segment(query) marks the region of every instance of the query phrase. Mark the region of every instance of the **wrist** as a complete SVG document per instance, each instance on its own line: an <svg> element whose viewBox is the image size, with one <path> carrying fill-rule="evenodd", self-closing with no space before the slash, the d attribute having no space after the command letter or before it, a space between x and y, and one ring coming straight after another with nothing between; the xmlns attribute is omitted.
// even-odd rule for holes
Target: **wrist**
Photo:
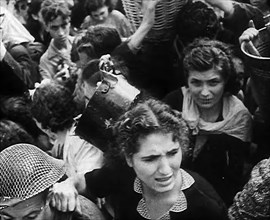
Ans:
<svg viewBox="0 0 270 220"><path fill-rule="evenodd" d="M7 52L3 42L1 40L0 45L0 61L2 61L3 60L5 55L6 55L6 51Z"/></svg>

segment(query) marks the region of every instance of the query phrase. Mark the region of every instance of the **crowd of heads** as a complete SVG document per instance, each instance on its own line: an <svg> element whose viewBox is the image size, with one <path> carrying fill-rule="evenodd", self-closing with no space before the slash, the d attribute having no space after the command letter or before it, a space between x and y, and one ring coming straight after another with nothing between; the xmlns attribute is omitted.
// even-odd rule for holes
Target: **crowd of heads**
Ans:
<svg viewBox="0 0 270 220"><path fill-rule="evenodd" d="M49 33L52 39L48 45L43 45L46 49L57 48L60 52L49 59L49 64L58 68L51 78L44 79L35 82L35 88L16 96L0 95L0 214L2 209L6 209L7 213L12 213L17 205L22 201L28 201L28 205L41 213L46 207L50 187L57 182L66 177L66 168L63 161L49 156L43 149L52 149L57 133L68 130L77 125L76 118L85 113L89 102L96 93L99 86L109 78L113 78L115 84L108 84L108 90L116 89L119 94L127 92L127 84L133 86L130 67L136 66L136 61L131 65L112 53L124 46L128 47L131 40L124 41L117 28L105 25L99 25L91 26L83 30L75 26L71 21L77 3L69 3L65 0L33 0L29 2L25 0L18 0L14 5L14 9L26 20L33 19L43 34ZM220 108L218 117L223 110L223 100L228 97L238 96L241 90L245 91L246 82L248 77L237 45L227 44L227 38L223 41L219 39L224 28L214 8L201 1L188 2L176 18L175 27L175 39L170 43L173 53L173 71L177 72L183 80L182 84L194 96L198 95L199 87L203 87L199 79L192 77L199 75L208 83L210 98L205 98L206 106L216 98ZM153 135L170 135L172 143L179 145L183 162L187 159L191 147L197 146L199 141L209 144L206 139L202 140L208 133L195 131L180 111L174 109L159 98L149 95L147 90L143 98L144 88L138 88L140 93L123 112L119 117L105 120L106 132L109 130L111 141L103 150L106 158L105 164L118 163L128 167L133 157L141 151L142 141ZM115 3L111 0L87 0L78 2L83 6L85 13L95 20L102 21L115 9ZM163 41L151 42L146 39L136 52L130 50L131 57L141 58L144 63L146 57L144 53L147 49L167 45ZM201 109L195 98L196 114L209 113L209 108ZM198 130L209 122L197 119ZM197 142L190 137L195 137L195 132L201 139ZM59 55L60 62L56 64L52 60ZM107 58L108 66L104 66L104 54ZM104 109L113 107L114 102L108 107L104 101ZM208 79L209 75L214 77L214 82ZM61 74L64 69L69 73L65 75ZM46 55L42 49L40 56ZM121 84L119 77L126 82ZM101 90L102 95L108 93ZM221 119L217 117L214 122ZM44 35L39 37L44 40ZM185 91L183 86L180 91ZM249 3L255 4L253 0ZM25 80L22 76L18 78ZM119 82L119 87L115 86Z"/></svg>

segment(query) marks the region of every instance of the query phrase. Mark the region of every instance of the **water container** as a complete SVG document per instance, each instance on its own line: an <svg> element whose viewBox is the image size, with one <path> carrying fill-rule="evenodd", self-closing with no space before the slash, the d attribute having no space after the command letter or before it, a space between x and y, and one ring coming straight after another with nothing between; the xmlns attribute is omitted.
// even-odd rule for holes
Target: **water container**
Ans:
<svg viewBox="0 0 270 220"><path fill-rule="evenodd" d="M249 50L249 46L250 46L248 42L243 42L241 45L241 49L245 56L246 66L247 64L247 70L249 71L250 75L252 93L257 104L258 104L261 114L262 112L263 119L269 122L270 120L270 31L266 27L259 30L259 35L253 40L253 44L261 56L255 55Z"/></svg>

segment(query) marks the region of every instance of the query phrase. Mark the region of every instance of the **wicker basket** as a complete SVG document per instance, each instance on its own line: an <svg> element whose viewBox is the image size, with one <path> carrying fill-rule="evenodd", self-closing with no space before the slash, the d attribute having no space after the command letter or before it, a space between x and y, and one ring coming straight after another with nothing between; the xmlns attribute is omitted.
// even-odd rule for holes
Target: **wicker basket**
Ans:
<svg viewBox="0 0 270 220"><path fill-rule="evenodd" d="M152 29L147 36L148 39L157 40L170 40L174 32L174 22L176 17L178 13L181 9L187 2L187 0L162 0L156 7L156 16L155 23ZM122 0L123 6L126 13L126 15L134 29L137 29L141 23L142 19L142 15L141 10L138 6L141 5L142 0Z"/></svg>

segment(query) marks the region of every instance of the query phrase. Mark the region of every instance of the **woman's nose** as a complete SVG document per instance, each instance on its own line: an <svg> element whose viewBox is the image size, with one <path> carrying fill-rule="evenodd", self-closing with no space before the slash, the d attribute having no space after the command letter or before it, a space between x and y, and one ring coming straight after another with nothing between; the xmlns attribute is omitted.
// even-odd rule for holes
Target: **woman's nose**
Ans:
<svg viewBox="0 0 270 220"><path fill-rule="evenodd" d="M158 170L160 174L167 175L171 173L171 169L170 164L167 158L163 157L165 158L161 158L159 165L159 169Z"/></svg>
<svg viewBox="0 0 270 220"><path fill-rule="evenodd" d="M202 96L208 96L210 94L209 89L207 85L203 85L203 87L201 93Z"/></svg>

